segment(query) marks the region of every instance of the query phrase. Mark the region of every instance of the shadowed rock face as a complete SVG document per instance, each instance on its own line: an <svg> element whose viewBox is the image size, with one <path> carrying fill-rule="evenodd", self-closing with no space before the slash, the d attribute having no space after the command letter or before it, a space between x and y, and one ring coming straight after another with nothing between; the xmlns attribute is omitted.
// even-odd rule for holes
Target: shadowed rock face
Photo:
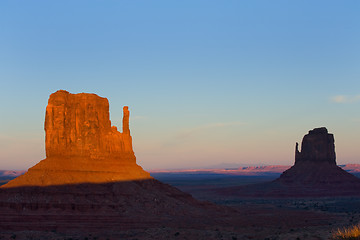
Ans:
<svg viewBox="0 0 360 240"><path fill-rule="evenodd" d="M359 179L345 171L336 165L336 160L334 140L333 134L328 133L326 127L312 129L304 136L302 141L301 152L298 151L298 145L296 142L295 157L295 165L283 173L277 181L285 183L299 183L307 185L327 185L331 186L333 184L346 184L359 183Z"/></svg>
<svg viewBox="0 0 360 240"><path fill-rule="evenodd" d="M29 169L27 173L15 179L2 187L27 186L41 186L84 183L101 183L117 181L122 181L146 179L151 179L150 174L144 171L141 167L136 164L136 159L132 147L132 140L129 127L129 111L126 105L123 110L124 114L123 119L123 133L118 132L116 127L111 126L109 115L109 104L107 99L98 96L94 94L83 93L73 94L63 90L59 90L50 96L46 109L45 126L44 126L46 134L45 140L46 150L46 158L33 167Z"/></svg>
<svg viewBox="0 0 360 240"><path fill-rule="evenodd" d="M280 177L271 182L230 188L218 192L220 194L231 195L239 197L304 197L343 196L360 196L360 179L342 169L336 165L334 138L333 134L329 134L326 127L311 129L304 137L302 141L301 152L298 149L298 143L296 143L295 154L295 164L290 168L283 172Z"/></svg>
<svg viewBox="0 0 360 240"><path fill-rule="evenodd" d="M298 147L298 143L296 143L295 158L295 164L307 161L316 163L321 162L327 162L331 164L336 165L336 158L335 151L334 138L333 134L329 134L326 128L322 127L323 128L317 128L310 130L308 134L303 137L301 148L301 152L299 152Z"/></svg>

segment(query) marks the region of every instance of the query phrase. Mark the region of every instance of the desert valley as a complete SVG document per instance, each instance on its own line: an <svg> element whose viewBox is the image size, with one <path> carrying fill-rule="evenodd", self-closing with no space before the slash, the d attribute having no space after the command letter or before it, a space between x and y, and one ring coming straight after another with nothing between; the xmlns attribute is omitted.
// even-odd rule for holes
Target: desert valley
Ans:
<svg viewBox="0 0 360 240"><path fill-rule="evenodd" d="M300 151L297 143L295 149L295 162L293 166L278 166L246 167L234 169L206 169L174 171L154 171L149 173L143 170L136 162L129 125L129 108L124 106L122 133L109 121L109 104L107 99L88 93L72 94L63 90L51 94L46 108L45 127L46 158L25 172L1 171L2 185L0 189L0 239L181 239L330 239L338 229L350 226L360 221L360 179L355 176L359 170L359 165L336 166L334 136L324 127L312 129L303 137Z"/></svg>

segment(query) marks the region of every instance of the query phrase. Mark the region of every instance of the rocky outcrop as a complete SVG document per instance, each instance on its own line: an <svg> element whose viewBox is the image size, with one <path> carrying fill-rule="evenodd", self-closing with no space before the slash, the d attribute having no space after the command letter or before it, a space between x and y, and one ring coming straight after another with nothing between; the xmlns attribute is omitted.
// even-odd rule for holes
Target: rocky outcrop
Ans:
<svg viewBox="0 0 360 240"><path fill-rule="evenodd" d="M116 127L111 125L109 114L109 104L107 99L98 96L94 94L83 93L73 94L63 90L59 90L51 95L46 108L45 125L45 134L46 158L33 167L29 169L27 173L15 179L2 187L26 186L43 186L82 183L104 183L108 182L147 179L151 178L149 173L145 172L141 167L136 164L136 158L132 148L132 140L129 127L129 118L130 114L127 105L123 110L124 114L123 119L123 132L118 132Z"/></svg>
<svg viewBox="0 0 360 240"><path fill-rule="evenodd" d="M107 99L98 96L94 94L71 94L65 91L58 91L50 96L49 103L46 109L45 131L46 135L46 158L31 168L25 174L0 187L0 232L9 231L38 231L42 234L49 231L85 233L102 231L113 238L112 233L121 229L143 229L168 225L179 227L184 225L192 227L199 222L205 222L199 228L207 227L208 221L215 226L219 225L218 219L222 219L224 213L229 214L229 209L198 201L189 194L183 192L171 186L160 182L153 178L138 165L132 147L129 124L129 112L128 107L124 107L123 126L123 133L118 132L116 127L112 127L109 118L109 107Z"/></svg>
<svg viewBox="0 0 360 240"><path fill-rule="evenodd" d="M309 197L338 196L360 196L360 179L342 169L336 165L336 160L334 140L333 134L328 133L328 130L324 127L312 129L304 137L302 141L301 152L298 149L298 143L296 143L295 152L295 164L290 168L283 172L279 178L271 182L231 188L224 190L218 192L221 194L231 195L245 197Z"/></svg>
<svg viewBox="0 0 360 240"><path fill-rule="evenodd" d="M309 130L309 133L304 136L302 141L301 152L298 151L298 143L296 143L295 156L295 162L294 166L284 172L277 181L289 184L299 183L307 185L327 185L331 186L333 184L346 184L358 183L359 179L351 174L350 174L336 165L336 159L334 139L333 134L328 133L328 130L324 127Z"/></svg>
<svg viewBox="0 0 360 240"><path fill-rule="evenodd" d="M109 115L109 104L107 99L93 94L82 93L78 94L71 94L66 91L60 90L50 96L46 109L45 126L46 138L45 136L46 154L46 158L55 157L83 157L97 159L110 157L115 158L123 157L125 154L129 158L133 158L132 141L129 129L129 114L128 107L124 107L123 133L118 132L116 127L111 127Z"/></svg>
<svg viewBox="0 0 360 240"><path fill-rule="evenodd" d="M317 128L310 130L308 134L304 136L301 146L301 152L299 152L298 147L298 143L296 143L295 156L295 164L301 162L305 162L307 161L317 163L323 162L327 162L333 165L336 165L336 158L335 151L334 138L333 134L329 134L327 129L324 127L320 127L322 128Z"/></svg>

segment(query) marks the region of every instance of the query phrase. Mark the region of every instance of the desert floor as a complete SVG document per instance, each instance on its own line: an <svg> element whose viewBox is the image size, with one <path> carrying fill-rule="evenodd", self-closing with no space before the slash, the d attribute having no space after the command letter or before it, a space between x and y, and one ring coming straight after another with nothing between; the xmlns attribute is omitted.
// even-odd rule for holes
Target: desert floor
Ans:
<svg viewBox="0 0 360 240"><path fill-rule="evenodd" d="M231 224L218 226L212 225L206 226L202 224L190 226L176 227L176 223L122 230L114 231L106 231L96 230L89 232L80 232L76 231L64 233L56 230L50 231L1 231L0 239L80 239L84 240L97 239L133 239L228 239L232 240L241 239L329 239L336 229L360 223L360 197L312 198L294 198L272 199L226 197L220 196L212 190L245 184L252 184L274 180L274 176L246 177L207 175L187 175L161 174L154 177L191 194L199 200L212 202L222 206L226 206L233 210L236 218L228 220Z"/></svg>

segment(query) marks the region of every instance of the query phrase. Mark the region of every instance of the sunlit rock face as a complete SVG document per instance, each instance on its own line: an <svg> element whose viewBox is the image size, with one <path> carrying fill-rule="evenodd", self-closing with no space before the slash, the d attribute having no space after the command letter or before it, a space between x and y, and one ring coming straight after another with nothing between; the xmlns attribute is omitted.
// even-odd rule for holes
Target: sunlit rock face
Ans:
<svg viewBox="0 0 360 240"><path fill-rule="evenodd" d="M128 107L124 107L123 126L123 133L118 132L116 127L111 126L109 115L109 104L107 99L93 94L84 93L72 94L64 90L60 90L50 95L46 110L45 125L45 132L46 158L33 167L29 169L27 173L11 181L2 187L23 186L37 186L58 185L76 183L94 183L118 181L146 179L151 178L149 174L136 164L136 159L132 147L132 140L129 127L129 112Z"/></svg>
<svg viewBox="0 0 360 240"><path fill-rule="evenodd" d="M123 122L124 128L123 133L118 132L116 127L111 127L111 123L109 117L109 104L107 99L93 94L82 93L78 94L71 94L66 91L60 90L50 96L46 110L45 124L46 140L46 157L88 157L98 159L109 157L119 157L127 155L135 161L129 127L129 114L128 107L124 107L124 118Z"/></svg>

